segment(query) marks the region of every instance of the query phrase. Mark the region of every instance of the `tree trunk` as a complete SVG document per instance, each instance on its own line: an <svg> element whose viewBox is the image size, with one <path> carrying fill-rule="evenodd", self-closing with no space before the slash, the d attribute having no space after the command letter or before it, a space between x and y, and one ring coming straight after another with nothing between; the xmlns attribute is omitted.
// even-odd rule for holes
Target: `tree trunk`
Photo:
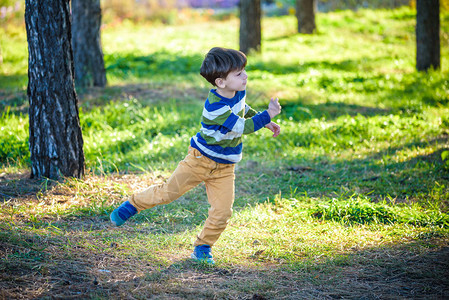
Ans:
<svg viewBox="0 0 449 300"><path fill-rule="evenodd" d="M416 21L416 41L417 45L416 60L416 67L418 71L425 71L432 67L435 69L440 69L440 30L439 7L439 0L417 0L416 3L417 14Z"/></svg>
<svg viewBox="0 0 449 300"><path fill-rule="evenodd" d="M259 52L261 47L261 5L260 0L241 0L239 6L240 4L240 39L240 50L246 54L247 54L251 51Z"/></svg>
<svg viewBox="0 0 449 300"><path fill-rule="evenodd" d="M75 72L75 80L76 86L85 87L98 86L103 88L106 84L106 75L101 44L100 32L101 20L101 15L100 0L72 0L72 31L73 35L72 39L74 56Z"/></svg>
<svg viewBox="0 0 449 300"><path fill-rule="evenodd" d="M28 87L27 92L30 106L29 111L29 128L30 136L29 143L31 158L31 178L44 177L58 180L62 176L71 176L81 178L84 174L84 164L83 141L79 120L78 109L78 101L74 86L73 67L73 57L71 45L71 25L69 0L26 0L25 16L29 56L28 77Z"/></svg>
<svg viewBox="0 0 449 300"><path fill-rule="evenodd" d="M317 0L296 0L296 13L298 24L298 33L309 34L313 34L316 29L315 16L317 9Z"/></svg>

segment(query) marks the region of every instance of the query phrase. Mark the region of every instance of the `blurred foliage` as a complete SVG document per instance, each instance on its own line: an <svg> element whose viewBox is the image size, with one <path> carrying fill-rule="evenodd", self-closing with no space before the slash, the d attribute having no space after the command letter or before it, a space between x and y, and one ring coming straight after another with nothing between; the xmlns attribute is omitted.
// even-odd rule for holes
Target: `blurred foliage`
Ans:
<svg viewBox="0 0 449 300"><path fill-rule="evenodd" d="M374 0L370 1L360 0L317 0L317 4L319 11L323 11L326 12L330 11L350 9L369 8L377 9L380 8L396 8L407 5L410 5L411 1L409 0ZM287 6L290 7L295 7L297 0L276 0L276 5L279 7ZM442 1L448 1L446 0L439 0Z"/></svg>
<svg viewBox="0 0 449 300"><path fill-rule="evenodd" d="M176 0L142 0L138 1L132 0L101 0L103 24L113 24L126 20L137 22L145 21L166 24L179 24L203 21L208 21L212 19L222 20L237 16L237 8L233 9L223 9L215 10L207 8L199 9L192 9L185 2ZM318 0L318 10L324 12L349 9L356 10L362 8L395 8L406 5L415 8L416 4L416 0L375 0L371 1L357 0ZM0 0L0 24L17 23L24 23L23 17L25 4L25 0ZM267 0L261 2L267 5L265 11L267 15L272 16L287 14L294 14L296 5L296 0ZM449 0L440 0L441 11L449 11ZM275 3L275 7L269 6Z"/></svg>
<svg viewBox="0 0 449 300"><path fill-rule="evenodd" d="M441 157L444 163L446 168L449 169L449 150L447 150L442 152Z"/></svg>
<svg viewBox="0 0 449 300"><path fill-rule="evenodd" d="M187 7L180 7L177 0L167 0L163 1L155 0L144 0L140 1L126 0L103 0L101 3L104 21L104 23L116 22L119 20L131 20L135 22L148 21L165 24L176 24L188 22L192 22L202 20L209 20L213 13L213 10L194 10Z"/></svg>

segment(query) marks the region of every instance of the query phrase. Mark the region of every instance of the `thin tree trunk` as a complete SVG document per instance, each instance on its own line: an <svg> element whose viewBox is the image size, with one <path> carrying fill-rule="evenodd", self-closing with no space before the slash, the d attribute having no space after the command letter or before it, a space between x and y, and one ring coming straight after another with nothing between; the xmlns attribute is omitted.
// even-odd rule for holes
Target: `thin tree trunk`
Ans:
<svg viewBox="0 0 449 300"><path fill-rule="evenodd" d="M240 35L239 39L240 43L240 50L246 54L247 54L251 51L259 52L261 47L261 5L260 0L241 0L239 6L240 4Z"/></svg>
<svg viewBox="0 0 449 300"><path fill-rule="evenodd" d="M106 84L106 75L101 44L101 37L100 33L101 21L101 13L100 0L72 0L72 31L73 35L72 39L74 55L75 71L75 82L77 87L88 87L95 86L104 87Z"/></svg>
<svg viewBox="0 0 449 300"><path fill-rule="evenodd" d="M311 34L316 30L315 16L317 8L317 0L296 0L296 13L298 24L298 33Z"/></svg>
<svg viewBox="0 0 449 300"><path fill-rule="evenodd" d="M71 176L81 178L84 174L84 164L83 141L79 120L78 109L78 101L74 86L73 67L73 57L71 45L71 29L69 1L63 0L26 0L25 16L29 55L28 79L29 79L27 92L30 106L29 111L29 128L30 136L29 143L31 158L31 177L43 177L58 179L62 176Z"/></svg>
<svg viewBox="0 0 449 300"><path fill-rule="evenodd" d="M417 45L416 60L416 67L418 71L425 71L432 67L435 69L440 69L440 30L439 7L439 0L417 0L416 5L417 10L416 25L416 41Z"/></svg>

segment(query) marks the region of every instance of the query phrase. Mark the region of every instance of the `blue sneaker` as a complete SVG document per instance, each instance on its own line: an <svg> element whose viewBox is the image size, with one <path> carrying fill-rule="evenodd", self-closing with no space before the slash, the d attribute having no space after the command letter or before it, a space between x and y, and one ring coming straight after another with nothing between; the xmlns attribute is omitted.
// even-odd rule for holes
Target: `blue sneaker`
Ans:
<svg viewBox="0 0 449 300"><path fill-rule="evenodd" d="M124 222L137 213L137 209L128 201L126 201L123 203L111 213L110 218L111 222L116 226L121 226Z"/></svg>
<svg viewBox="0 0 449 300"><path fill-rule="evenodd" d="M210 264L215 264L215 262L213 259L211 252L211 247L208 245L200 245L202 246L197 246L194 248L194 252L191 254L191 258L200 262L204 262Z"/></svg>

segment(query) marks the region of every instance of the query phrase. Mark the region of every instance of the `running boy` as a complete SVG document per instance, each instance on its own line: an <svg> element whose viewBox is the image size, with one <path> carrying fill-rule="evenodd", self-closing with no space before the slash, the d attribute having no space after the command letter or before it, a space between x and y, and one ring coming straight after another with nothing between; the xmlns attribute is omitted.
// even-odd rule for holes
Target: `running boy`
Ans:
<svg viewBox="0 0 449 300"><path fill-rule="evenodd" d="M202 115L200 131L191 138L187 156L180 163L169 179L163 184L150 186L147 190L133 195L110 214L111 221L114 225L119 226L136 213L155 206L172 202L201 182L205 183L208 200L210 204L209 214L202 231L197 237L191 258L213 264L214 262L211 252L211 248L224 230L231 216L234 197L235 164L242 159L242 134L249 134L265 127L273 132L273 138L280 134L280 126L271 120L282 111L278 99L271 99L267 110L260 112L254 110L245 103L246 93L247 75L244 68L247 62L246 56L241 51L216 47L211 49L205 57L199 73L216 88L211 89L205 103Z"/></svg>

